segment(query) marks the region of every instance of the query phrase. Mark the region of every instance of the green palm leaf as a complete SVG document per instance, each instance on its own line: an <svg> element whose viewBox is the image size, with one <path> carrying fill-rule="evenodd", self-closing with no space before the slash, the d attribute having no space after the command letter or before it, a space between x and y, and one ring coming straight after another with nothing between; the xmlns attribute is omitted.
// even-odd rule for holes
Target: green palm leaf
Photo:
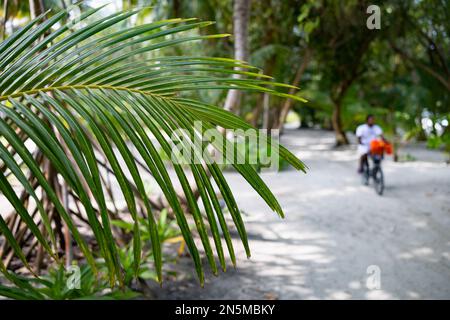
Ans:
<svg viewBox="0 0 450 320"><path fill-rule="evenodd" d="M41 15L0 44L0 183L0 190L32 234L49 255L58 261L57 248L52 222L56 215L63 221L89 264L96 270L95 256L79 228L73 211L62 196L63 188L79 206L79 215L85 215L91 232L108 267L111 284L122 281L122 267L118 255L118 245L113 234L104 175L105 168L114 175L129 214L135 225L133 235L135 270L137 275L142 248L138 222L142 216L146 217L156 271L160 280L162 276L161 246L156 223L156 213L140 172L142 165L151 174L159 186L176 219L193 260L201 284L204 278L201 257L188 222L187 211L191 214L209 265L217 274L216 253L223 271L226 267L222 236L231 259L235 265L235 254L224 212L218 198L223 198L247 253L250 257L246 232L238 206L217 163L189 164L194 181L190 183L185 167L172 163L178 181L183 191L185 204L181 200L155 142L169 155L175 142L187 147L198 148L194 144L173 134L181 127L192 135L203 134L194 128L194 121L202 121L207 130L218 126L228 129L250 129L249 125L238 117L215 106L184 97L181 93L190 91L235 89L262 92L303 101L297 96L287 95L278 89L290 86L273 82L244 62L221 58L190 56L166 56L164 51L183 43L221 37L226 35L196 35L195 30L208 26L211 22L199 22L194 19L171 19L114 31L114 26L139 12L139 10L115 13L105 17L92 19L101 8L88 10L75 20L62 24L72 8L57 13L47 20ZM282 209L273 194L250 164L233 165L274 211L283 216ZM30 269L27 258L7 221L0 216L0 231L15 254ZM280 155L297 169L305 171L303 163L280 145ZM28 201L24 202L15 192L12 176L17 180L26 199L32 198L39 215L38 219ZM246 79L236 79L229 76L238 73L244 75ZM202 214L197 198L201 200L206 215ZM51 166L53 175L46 171Z"/></svg>

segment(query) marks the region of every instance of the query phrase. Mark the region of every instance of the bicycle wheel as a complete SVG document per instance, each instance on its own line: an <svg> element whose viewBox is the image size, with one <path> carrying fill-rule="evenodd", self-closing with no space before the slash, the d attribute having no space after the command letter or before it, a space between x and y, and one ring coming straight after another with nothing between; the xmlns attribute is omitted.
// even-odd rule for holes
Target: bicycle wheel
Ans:
<svg viewBox="0 0 450 320"><path fill-rule="evenodd" d="M374 187L377 194L382 195L384 190L384 178L383 173L381 167L377 167L375 168L374 169L373 175L374 183Z"/></svg>

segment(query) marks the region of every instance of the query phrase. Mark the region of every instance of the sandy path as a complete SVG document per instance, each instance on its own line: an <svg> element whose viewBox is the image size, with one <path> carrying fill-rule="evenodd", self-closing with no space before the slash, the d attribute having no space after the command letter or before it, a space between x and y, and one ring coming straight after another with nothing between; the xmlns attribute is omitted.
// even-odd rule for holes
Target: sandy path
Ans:
<svg viewBox="0 0 450 320"><path fill-rule="evenodd" d="M283 138L284 143L308 164L311 171L306 175L287 170L278 174L264 173L263 177L278 198L284 209L287 217L283 221L273 214L237 174L227 173L227 177L236 192L236 196L241 208L248 213L244 217L249 235L252 258L248 261L237 241L238 255L238 266L236 270L231 269L217 278L208 273L205 288L201 289L192 273L190 258L182 258L177 268L186 269L186 273L181 273L176 281L166 281L162 289L155 287L158 298L213 299L350 299L380 299L450 298L450 167L442 163L443 155L418 148L407 150L418 159L414 162L394 163L390 158L383 162L387 186L383 197L377 196L372 188L362 186L355 172L356 155L353 148L336 151L332 150L333 134L321 131L289 131ZM375 264L380 270L381 289L369 290L366 285L367 268Z"/></svg>

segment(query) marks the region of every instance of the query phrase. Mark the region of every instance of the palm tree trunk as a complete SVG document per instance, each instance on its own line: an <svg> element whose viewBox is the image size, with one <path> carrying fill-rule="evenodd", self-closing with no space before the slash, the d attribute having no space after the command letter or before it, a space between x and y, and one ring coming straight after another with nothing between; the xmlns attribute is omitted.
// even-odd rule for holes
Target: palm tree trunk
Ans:
<svg viewBox="0 0 450 320"><path fill-rule="evenodd" d="M45 9L44 4L42 0L29 0L29 7L31 19L33 19L35 18L44 12Z"/></svg>
<svg viewBox="0 0 450 320"><path fill-rule="evenodd" d="M250 4L251 0L235 0L233 10L234 45L234 57L236 60L247 61L249 56L248 43L248 26L250 11ZM230 111L234 111L235 113L239 113L239 107L241 96L241 92L237 90L229 90L226 99L224 109ZM233 75L234 78L238 79L242 77L241 75ZM240 70L240 68L235 68L235 70Z"/></svg>
<svg viewBox="0 0 450 320"><path fill-rule="evenodd" d="M8 0L5 0L4 3L3 9L4 15L2 23L1 39L4 40L6 35L6 25L8 18L8 10L9 8L8 3L9 5Z"/></svg>

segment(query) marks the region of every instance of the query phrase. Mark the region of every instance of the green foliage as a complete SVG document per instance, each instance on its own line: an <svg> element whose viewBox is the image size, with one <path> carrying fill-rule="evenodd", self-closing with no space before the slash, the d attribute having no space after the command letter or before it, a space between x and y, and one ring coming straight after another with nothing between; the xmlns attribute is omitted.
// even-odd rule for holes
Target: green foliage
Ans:
<svg viewBox="0 0 450 320"><path fill-rule="evenodd" d="M429 148L436 149L442 148L446 150L448 152L450 152L450 134L444 134L440 136L433 134L428 137L427 141L427 145Z"/></svg>
<svg viewBox="0 0 450 320"><path fill-rule="evenodd" d="M82 265L80 268L80 280L72 280L73 274L65 270L62 266L55 268L50 268L48 274L39 278L33 277L18 276L11 272L3 272L13 285L0 285L0 296L12 299L23 300L67 300L90 299L129 299L138 297L140 293L130 290L128 287L111 289L109 284L108 277L104 275L99 277L95 275L92 269L89 265ZM78 281L74 284L72 281Z"/></svg>
<svg viewBox="0 0 450 320"><path fill-rule="evenodd" d="M158 275L152 267L153 257L150 247L143 248L142 256L135 274L135 260L133 250L133 241L118 249L118 256L124 271L122 286L111 289L108 277L108 267L103 258L97 263L98 269L97 277L89 265L83 263L80 267L79 280L73 269L67 270L63 266L49 268L47 274L39 278L19 276L5 270L9 285L0 285L0 296L13 299L42 299L61 300L84 299L129 299L139 297L141 293L131 290L133 280L137 278L147 281L158 281ZM158 221L158 232L162 244L171 239L181 238L176 222L167 218L167 210L163 210L160 214ZM151 238L146 219L139 219L139 227L141 234L141 240L147 244ZM134 223L129 223L122 220L112 220L111 224L123 229L131 235L134 231ZM164 260L174 259L165 254Z"/></svg>
<svg viewBox="0 0 450 320"><path fill-rule="evenodd" d="M137 277L144 280L149 280L158 281L158 274L150 267L153 263L152 247L143 247L138 267L135 266L136 260L134 256L134 249L133 240L130 243L119 249L119 258L124 270L124 281L125 286L129 287L132 281ZM180 231L176 225L176 221L167 219L167 210L163 209L160 214L157 222L157 226L159 238L162 244L169 240L177 238L182 239ZM140 218L138 221L141 240L144 243L150 243L152 234L150 234L147 220ZM129 234L133 234L135 231L135 226L133 222L126 222L122 220L112 220L111 224L119 227L124 230ZM169 257L163 255L163 258L168 259Z"/></svg>

